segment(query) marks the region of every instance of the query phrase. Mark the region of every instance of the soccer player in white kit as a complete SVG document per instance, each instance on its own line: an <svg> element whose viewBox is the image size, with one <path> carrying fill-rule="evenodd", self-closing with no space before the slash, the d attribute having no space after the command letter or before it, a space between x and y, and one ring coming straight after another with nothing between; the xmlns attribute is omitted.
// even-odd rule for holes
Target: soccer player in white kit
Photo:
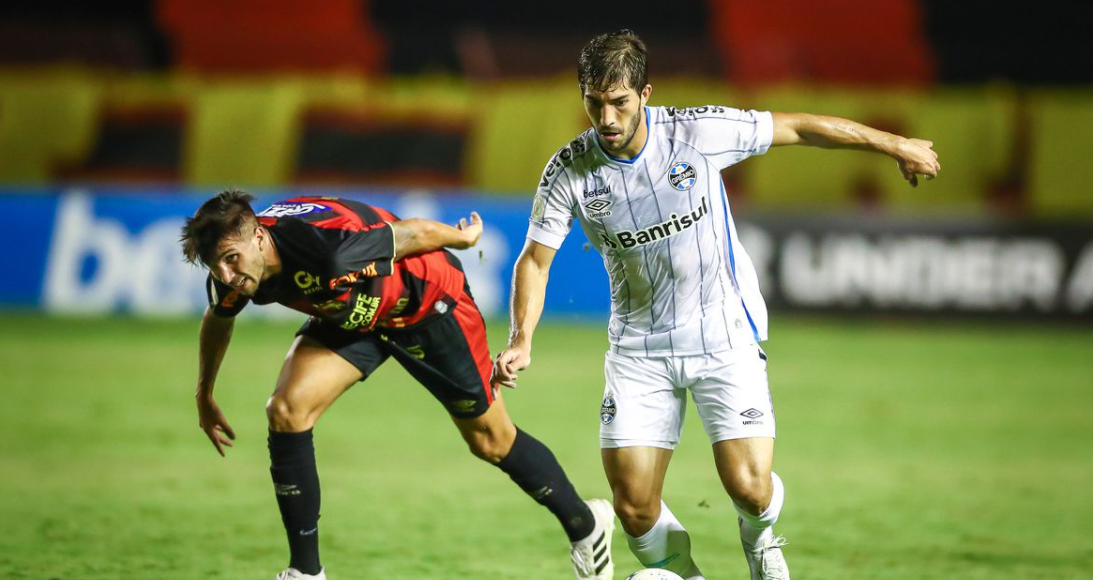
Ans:
<svg viewBox="0 0 1093 580"><path fill-rule="evenodd" d="M772 471L775 421L761 342L767 339L767 313L754 268L737 234L719 171L773 146L796 144L880 152L894 158L903 177L916 186L918 174L932 179L940 169L930 141L903 138L844 119L812 115L745 111L719 105L682 109L647 106L653 88L647 83L645 46L635 34L626 30L596 37L583 49L577 68L583 103L592 126L557 152L546 166L534 199L527 241L514 269L509 346L494 359L493 381L513 387L519 371L529 366L532 336L541 314L550 264L576 218L588 239L601 254L610 279L612 302L605 367L606 384L601 411L600 443L603 464L614 496L614 506L632 551L644 567L665 568L691 580L704 578L691 556L689 535L661 499L664 478L684 421L686 391L690 392L712 446L718 474L737 511L741 541L753 580L789 579L781 548L786 542L772 532L786 495L781 479Z"/></svg>

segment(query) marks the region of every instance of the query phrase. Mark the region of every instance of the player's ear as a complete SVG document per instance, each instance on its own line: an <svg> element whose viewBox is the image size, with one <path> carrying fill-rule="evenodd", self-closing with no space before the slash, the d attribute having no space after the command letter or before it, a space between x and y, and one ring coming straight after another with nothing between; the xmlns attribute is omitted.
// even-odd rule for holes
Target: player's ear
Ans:
<svg viewBox="0 0 1093 580"><path fill-rule="evenodd" d="M261 248L266 241L268 237L268 233L264 227L260 224L256 226L254 234L259 248Z"/></svg>
<svg viewBox="0 0 1093 580"><path fill-rule="evenodd" d="M651 95L652 91L652 86L647 83L640 93L642 101L642 105L647 103Z"/></svg>

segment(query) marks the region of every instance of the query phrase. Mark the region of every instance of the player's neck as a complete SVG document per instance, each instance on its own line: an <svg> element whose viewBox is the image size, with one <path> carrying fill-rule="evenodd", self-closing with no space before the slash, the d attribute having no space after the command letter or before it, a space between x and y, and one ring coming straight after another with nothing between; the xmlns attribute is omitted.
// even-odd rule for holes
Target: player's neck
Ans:
<svg viewBox="0 0 1093 580"><path fill-rule="evenodd" d="M265 269L263 273L263 281L267 280L273 276L278 275L282 269L282 262L272 237L268 237L269 243L263 249L263 256L265 260Z"/></svg>

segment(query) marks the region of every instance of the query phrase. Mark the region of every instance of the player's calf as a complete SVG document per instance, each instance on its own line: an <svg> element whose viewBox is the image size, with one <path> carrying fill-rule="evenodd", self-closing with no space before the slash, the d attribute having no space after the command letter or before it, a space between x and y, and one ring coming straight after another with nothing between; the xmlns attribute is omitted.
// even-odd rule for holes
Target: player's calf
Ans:
<svg viewBox="0 0 1093 580"><path fill-rule="evenodd" d="M554 514L564 529L571 542L587 537L593 531L595 520L589 508L581 499L553 454L546 446L530 435L518 429L509 453L496 466L503 471L527 494Z"/></svg>
<svg viewBox="0 0 1093 580"><path fill-rule="evenodd" d="M315 460L312 432L308 430L300 433L287 433L271 431L268 440L271 464L270 470L278 505L286 532L290 549L290 567L307 575L321 575L318 541L318 524L320 504L320 487Z"/></svg>

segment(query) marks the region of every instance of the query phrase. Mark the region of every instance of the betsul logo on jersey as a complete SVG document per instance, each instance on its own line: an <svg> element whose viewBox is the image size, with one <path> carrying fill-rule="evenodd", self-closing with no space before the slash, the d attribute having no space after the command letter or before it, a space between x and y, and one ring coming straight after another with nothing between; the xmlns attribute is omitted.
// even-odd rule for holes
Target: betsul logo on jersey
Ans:
<svg viewBox="0 0 1093 580"><path fill-rule="evenodd" d="M693 187L697 180L697 172L695 168L688 163L683 161L678 161L670 169L668 173L668 179L670 184L677 190L684 191Z"/></svg>

